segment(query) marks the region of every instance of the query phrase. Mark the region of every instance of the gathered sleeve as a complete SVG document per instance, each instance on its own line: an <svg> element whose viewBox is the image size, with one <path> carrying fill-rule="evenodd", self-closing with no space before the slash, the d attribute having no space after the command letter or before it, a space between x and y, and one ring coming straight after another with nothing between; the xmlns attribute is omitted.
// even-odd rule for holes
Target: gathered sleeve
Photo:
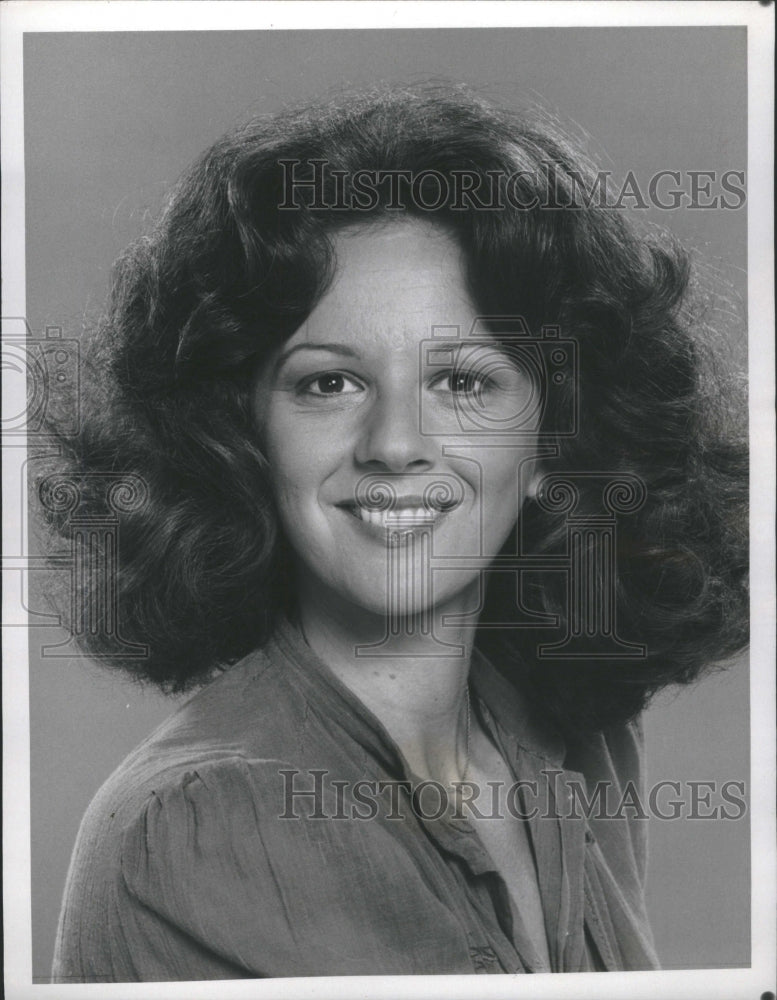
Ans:
<svg viewBox="0 0 777 1000"><path fill-rule="evenodd" d="M132 942L137 961L150 966L134 970L139 979L253 978L268 975L295 949L295 922L290 918L283 878L276 869L292 865L293 838L286 837L283 821L276 821L281 798L275 793L282 761L252 761L236 758L204 764L151 792L136 819L125 829L121 846L121 877L131 903L130 928L124 926L124 936Z"/></svg>
<svg viewBox="0 0 777 1000"><path fill-rule="evenodd" d="M138 957L130 978L139 980L241 978L375 974L377 966L387 972L471 971L458 920L434 882L422 876L426 839L405 829L409 824L386 824L329 818L319 820L288 814L283 761L233 758L192 768L148 795L140 812L127 827L122 840L120 871L129 919L118 934Z"/></svg>

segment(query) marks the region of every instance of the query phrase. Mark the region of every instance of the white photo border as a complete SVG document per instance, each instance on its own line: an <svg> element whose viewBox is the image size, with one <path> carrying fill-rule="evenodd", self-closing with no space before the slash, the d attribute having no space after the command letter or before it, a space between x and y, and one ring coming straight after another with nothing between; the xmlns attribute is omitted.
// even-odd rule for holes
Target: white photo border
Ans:
<svg viewBox="0 0 777 1000"><path fill-rule="evenodd" d="M3 741L5 985L8 998L173 998L338 998L481 998L513 996L528 998L588 997L639 1000L666 997L705 1000L754 1000L774 987L777 928L777 866L775 860L775 548L773 198L773 133L774 7L755 3L589 2L330 2L190 2L186 0L143 2L32 2L2 5L2 217L2 316L25 316L24 146L22 45L25 32L384 28L740 25L748 28L748 266L750 373L752 618L751 759L760 763L752 773L752 968L519 977L353 977L257 981L79 985L33 984L31 961L28 652L25 629L3 629ZM25 487L3 477L3 546L24 525ZM13 395L20 387L3 372L3 413L21 413L26 402Z"/></svg>

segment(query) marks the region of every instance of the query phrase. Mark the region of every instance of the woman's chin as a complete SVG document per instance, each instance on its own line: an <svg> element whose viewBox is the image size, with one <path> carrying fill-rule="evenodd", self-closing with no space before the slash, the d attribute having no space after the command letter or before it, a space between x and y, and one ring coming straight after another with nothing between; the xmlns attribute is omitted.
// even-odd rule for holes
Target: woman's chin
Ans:
<svg viewBox="0 0 777 1000"><path fill-rule="evenodd" d="M309 585L302 588L302 599L309 609L315 608L318 615L348 622L349 627L363 634L390 635L422 635L431 631L440 632L443 616L477 617L478 608L479 582L470 578L433 591L431 577L399 581L389 581L385 569L381 573L352 576L338 586L335 581L308 580Z"/></svg>

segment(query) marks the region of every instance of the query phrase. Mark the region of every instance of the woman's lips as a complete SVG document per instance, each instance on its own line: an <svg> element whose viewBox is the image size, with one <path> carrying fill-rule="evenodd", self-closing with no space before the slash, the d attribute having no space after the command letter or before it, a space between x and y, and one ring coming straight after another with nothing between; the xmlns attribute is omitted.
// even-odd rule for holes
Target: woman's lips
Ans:
<svg viewBox="0 0 777 1000"><path fill-rule="evenodd" d="M397 501L388 509L373 508L353 502L347 502L336 505L364 524L384 532L408 530L435 525L450 510L459 504L450 505L443 509L427 505L419 498L412 497L406 500Z"/></svg>
<svg viewBox="0 0 777 1000"><path fill-rule="evenodd" d="M355 505L350 512L356 517L366 523L380 526L386 529L417 526L435 523L441 512L435 512L422 508L410 508L396 509L389 511L372 510Z"/></svg>

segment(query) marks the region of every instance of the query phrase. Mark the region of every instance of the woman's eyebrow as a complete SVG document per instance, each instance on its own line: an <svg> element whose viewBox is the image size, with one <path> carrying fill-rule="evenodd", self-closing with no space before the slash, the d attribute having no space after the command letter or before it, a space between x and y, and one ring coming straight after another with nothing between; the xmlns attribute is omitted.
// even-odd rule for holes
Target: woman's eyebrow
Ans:
<svg viewBox="0 0 777 1000"><path fill-rule="evenodd" d="M323 351L340 354L351 357L357 357L358 353L353 348L346 344L337 342L327 342L325 343L305 343L295 345L282 352L277 358L274 367L276 372L285 364L288 359L296 353L302 351Z"/></svg>
<svg viewBox="0 0 777 1000"><path fill-rule="evenodd" d="M444 340L431 337L423 342L424 357L427 364L439 364L448 363L455 363L462 360L462 353L469 348L469 353L463 355L465 360L470 361L472 352L483 350L491 352L498 351L509 353L509 347L496 338L474 337L455 340Z"/></svg>

